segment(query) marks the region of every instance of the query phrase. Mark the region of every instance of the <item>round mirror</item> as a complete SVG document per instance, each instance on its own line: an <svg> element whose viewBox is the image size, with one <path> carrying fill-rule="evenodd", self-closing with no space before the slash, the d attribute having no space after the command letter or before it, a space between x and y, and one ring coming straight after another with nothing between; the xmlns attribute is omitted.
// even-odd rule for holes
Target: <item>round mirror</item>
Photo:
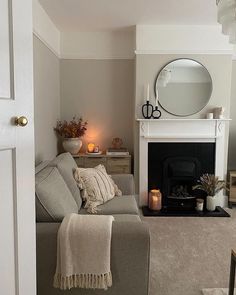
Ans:
<svg viewBox="0 0 236 295"><path fill-rule="evenodd" d="M210 75L206 68L201 64L193 60L187 59L178 59L180 60L175 60L167 64L158 74L155 85L155 94L158 99L159 103L163 109L172 114L178 116L189 116L199 112L207 105L210 99L212 91L212 80Z"/></svg>

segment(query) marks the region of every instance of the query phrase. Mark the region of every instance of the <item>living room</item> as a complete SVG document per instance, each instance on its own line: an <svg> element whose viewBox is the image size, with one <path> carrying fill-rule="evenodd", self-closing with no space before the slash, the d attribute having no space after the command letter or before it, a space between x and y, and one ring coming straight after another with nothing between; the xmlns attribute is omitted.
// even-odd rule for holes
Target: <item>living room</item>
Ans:
<svg viewBox="0 0 236 295"><path fill-rule="evenodd" d="M181 295L233 295L236 263L236 216L234 204L236 200L236 83L236 33L236 0L184 0L180 3L173 0L159 1L92 1L24 0L22 7L14 0L2 3L2 33L0 39L3 48L0 54L0 76L2 81L0 89L0 132L2 140L0 144L0 196L4 196L0 220L4 223L0 259L2 263L0 280L5 294L32 295L82 294ZM31 283L27 286L27 275Z"/></svg>

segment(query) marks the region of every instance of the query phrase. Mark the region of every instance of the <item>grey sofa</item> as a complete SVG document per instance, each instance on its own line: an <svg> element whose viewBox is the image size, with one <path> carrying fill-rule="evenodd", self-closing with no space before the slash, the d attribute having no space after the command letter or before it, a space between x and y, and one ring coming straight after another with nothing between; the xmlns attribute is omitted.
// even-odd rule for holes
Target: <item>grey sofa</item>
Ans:
<svg viewBox="0 0 236 295"><path fill-rule="evenodd" d="M57 234L63 215L77 210L78 214L87 214L86 210L81 206L81 200L79 200L79 194L73 182L73 169L77 166L73 159L69 154L62 154L53 161L43 164L36 168L36 195L37 235L36 239L37 243L37 295L58 295L63 294L80 295L98 295L102 294L113 295L147 295L149 282L149 268L150 240L149 231L145 223L141 221L134 194L134 183L132 175L112 175L113 179L123 193L123 197L116 197L110 201L103 205L99 206L100 210L98 214L113 215L115 219L112 229L111 262L111 269L113 277L113 286L106 291L100 290L73 289L65 291L53 288L52 283L56 265ZM73 200L66 198L66 206L63 205L63 200L65 193L73 197ZM58 208L54 211L53 204ZM52 200L48 205L48 199Z"/></svg>

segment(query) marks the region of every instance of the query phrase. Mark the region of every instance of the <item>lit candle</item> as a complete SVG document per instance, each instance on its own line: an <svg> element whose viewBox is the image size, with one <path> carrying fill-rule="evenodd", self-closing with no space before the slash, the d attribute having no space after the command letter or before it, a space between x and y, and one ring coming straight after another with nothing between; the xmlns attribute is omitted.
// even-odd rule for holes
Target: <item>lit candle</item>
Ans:
<svg viewBox="0 0 236 295"><path fill-rule="evenodd" d="M89 153L93 153L94 152L95 144L93 143L89 143L87 147L87 149Z"/></svg>
<svg viewBox="0 0 236 295"><path fill-rule="evenodd" d="M158 197L156 196L152 196L152 205L153 209L157 208L158 206Z"/></svg>
<svg viewBox="0 0 236 295"><path fill-rule="evenodd" d="M150 191L149 196L149 209L154 210L152 211L157 211L161 210L162 206L162 195L160 191L161 190L156 189L154 189Z"/></svg>
<svg viewBox="0 0 236 295"><path fill-rule="evenodd" d="M147 86L147 101L149 101L150 97L150 93L149 84Z"/></svg>

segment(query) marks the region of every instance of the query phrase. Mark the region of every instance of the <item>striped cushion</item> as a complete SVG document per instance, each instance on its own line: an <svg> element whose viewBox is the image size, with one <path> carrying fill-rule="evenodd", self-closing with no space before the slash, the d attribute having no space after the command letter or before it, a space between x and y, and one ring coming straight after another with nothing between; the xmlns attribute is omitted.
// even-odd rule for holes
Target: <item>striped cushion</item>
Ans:
<svg viewBox="0 0 236 295"><path fill-rule="evenodd" d="M75 178L82 193L82 197L85 201L85 207L89 213L97 213L97 206L105 203L110 200L116 196L120 196L122 193L117 187L112 179L107 173L105 168L103 165L99 165L94 168L86 168L88 169L81 168L77 168L75 172Z"/></svg>

